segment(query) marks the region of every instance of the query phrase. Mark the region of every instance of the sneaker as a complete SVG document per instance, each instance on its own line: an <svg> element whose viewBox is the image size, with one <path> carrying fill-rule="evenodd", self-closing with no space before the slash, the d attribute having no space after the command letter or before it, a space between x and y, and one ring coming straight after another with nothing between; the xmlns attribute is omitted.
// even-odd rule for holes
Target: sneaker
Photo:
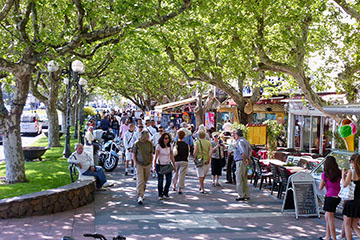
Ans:
<svg viewBox="0 0 360 240"><path fill-rule="evenodd" d="M136 180L136 176L133 176L133 180Z"/></svg>
<svg viewBox="0 0 360 240"><path fill-rule="evenodd" d="M220 183L216 183L216 186L221 187L221 184Z"/></svg>
<svg viewBox="0 0 360 240"><path fill-rule="evenodd" d="M212 183L212 186L215 187L217 185L214 183Z"/></svg>
<svg viewBox="0 0 360 240"><path fill-rule="evenodd" d="M96 191L106 191L106 188L100 187L102 188L97 188Z"/></svg>
<svg viewBox="0 0 360 240"><path fill-rule="evenodd" d="M111 187L115 185L112 183L107 182L105 183L104 183L103 187L106 188L107 187Z"/></svg>
<svg viewBox="0 0 360 240"><path fill-rule="evenodd" d="M234 200L239 201L246 201L246 198L242 197L243 198L238 197L240 198L237 198Z"/></svg>
<svg viewBox="0 0 360 240"><path fill-rule="evenodd" d="M125 172L125 176L128 176L128 172Z"/></svg>
<svg viewBox="0 0 360 240"><path fill-rule="evenodd" d="M230 181L226 181L225 184L232 184L234 182Z"/></svg>
<svg viewBox="0 0 360 240"><path fill-rule="evenodd" d="M160 197L159 195L158 200L163 200L164 199L161 195Z"/></svg>
<svg viewBox="0 0 360 240"><path fill-rule="evenodd" d="M153 173L152 176L152 178L156 178L156 173Z"/></svg>
<svg viewBox="0 0 360 240"><path fill-rule="evenodd" d="M138 197L138 201L137 201L139 205L142 205L143 203L143 198L142 197Z"/></svg>
<svg viewBox="0 0 360 240"><path fill-rule="evenodd" d="M249 197L245 197L245 200L249 200L251 198Z"/></svg>
<svg viewBox="0 0 360 240"><path fill-rule="evenodd" d="M164 200L169 200L171 198L168 196L164 196Z"/></svg>

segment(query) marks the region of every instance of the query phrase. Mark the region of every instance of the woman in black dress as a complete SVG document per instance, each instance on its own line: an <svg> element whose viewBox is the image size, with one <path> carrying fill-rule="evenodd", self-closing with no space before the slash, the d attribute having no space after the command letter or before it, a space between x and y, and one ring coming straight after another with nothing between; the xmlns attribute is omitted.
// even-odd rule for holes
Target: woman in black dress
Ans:
<svg viewBox="0 0 360 240"><path fill-rule="evenodd" d="M352 238L352 233L351 228L355 232L358 237L360 237L360 229L358 226L358 221L360 217L360 154L353 154L350 159L350 163L353 168L347 171L343 170L342 175L343 187L348 186L352 181L355 185L354 196L354 200L347 200L344 205L344 211L343 209L344 219L344 224L346 239L351 240Z"/></svg>
<svg viewBox="0 0 360 240"><path fill-rule="evenodd" d="M224 167L223 162L224 160L225 162L225 147L223 143L219 138L219 133L215 132L211 135L213 136L213 141L211 142L213 149L213 151L211 163L211 170L213 181L212 186L221 186L219 182L219 179L222 174L222 168Z"/></svg>

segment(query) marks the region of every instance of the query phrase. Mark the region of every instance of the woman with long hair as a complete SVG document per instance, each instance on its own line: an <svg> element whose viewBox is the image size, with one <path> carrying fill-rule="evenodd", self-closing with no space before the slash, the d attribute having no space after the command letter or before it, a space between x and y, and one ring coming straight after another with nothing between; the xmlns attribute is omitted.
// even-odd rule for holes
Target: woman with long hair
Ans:
<svg viewBox="0 0 360 240"><path fill-rule="evenodd" d="M185 185L185 179L188 167L188 161L190 149L190 146L186 143L183 140L185 136L186 135L184 131L180 130L179 130L177 134L178 136L178 140L174 145L177 149L177 154L175 157L175 161L176 169L172 182L173 180L173 190L176 191L176 188L178 184L178 194L182 194L182 189L184 189Z"/></svg>
<svg viewBox="0 0 360 240"><path fill-rule="evenodd" d="M171 184L172 176L172 172L166 173L168 174L161 174L160 171L161 166L164 166L172 163L175 171L176 171L176 167L173 152L173 148L171 145L171 138L169 134L167 133L163 133L158 141L158 145L156 146L155 155L153 166L155 166L154 171L156 170L158 177L158 192L159 200L168 199L169 199L169 189ZM165 188L163 183L164 175L165 175L166 179Z"/></svg>
<svg viewBox="0 0 360 240"><path fill-rule="evenodd" d="M326 225L326 233L325 237L321 237L320 239L324 239L329 240L330 236L334 239L336 239L336 231L334 221L334 216L337 207L341 200L338 196L340 189L341 172L335 158L332 156L327 156L325 160L324 167L324 171L321 176L322 181L321 182L319 188L321 191L325 186L326 192L324 206Z"/></svg>
<svg viewBox="0 0 360 240"><path fill-rule="evenodd" d="M195 142L194 155L194 161L197 159L201 159L202 163L202 166L198 166L196 167L197 177L199 178L200 190L201 193L205 193L204 185L204 181L207 173L209 169L211 157L212 155L212 147L211 143L207 140L205 139L206 137L206 133L202 131L201 130L198 134L199 140Z"/></svg>
<svg viewBox="0 0 360 240"><path fill-rule="evenodd" d="M217 132L215 132L211 135L213 136L213 140L211 143L213 148L213 152L211 162L211 173L213 180L212 186L214 187L217 186L221 187L221 184L219 183L219 179L222 174L222 170L223 166L222 165L222 161L225 161L225 154L224 149L225 151L225 146L220 138L220 134Z"/></svg>
<svg viewBox="0 0 360 240"><path fill-rule="evenodd" d="M144 193L146 188L146 184L148 180L150 173L151 165L153 157L153 146L149 138L149 133L145 130L143 130L140 135L139 139L135 143L132 150L133 155L133 159L136 165L137 179L136 177L137 184L138 204L143 204L144 198Z"/></svg>
<svg viewBox="0 0 360 240"><path fill-rule="evenodd" d="M342 177L343 187L347 187L351 181L355 184L354 196L354 200L349 200L345 201L343 212L344 218L344 227L346 238L348 240L352 239L352 229L359 238L360 236L360 229L358 226L358 221L360 217L360 154L355 154L351 156L350 161L351 169L342 171Z"/></svg>

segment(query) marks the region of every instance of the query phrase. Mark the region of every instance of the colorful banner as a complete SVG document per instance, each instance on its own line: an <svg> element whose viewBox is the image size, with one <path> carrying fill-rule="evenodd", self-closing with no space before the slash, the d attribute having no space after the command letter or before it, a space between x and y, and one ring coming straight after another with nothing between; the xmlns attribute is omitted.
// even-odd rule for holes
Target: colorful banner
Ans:
<svg viewBox="0 0 360 240"><path fill-rule="evenodd" d="M205 127L208 129L215 127L215 114L212 112L206 112L205 115Z"/></svg>

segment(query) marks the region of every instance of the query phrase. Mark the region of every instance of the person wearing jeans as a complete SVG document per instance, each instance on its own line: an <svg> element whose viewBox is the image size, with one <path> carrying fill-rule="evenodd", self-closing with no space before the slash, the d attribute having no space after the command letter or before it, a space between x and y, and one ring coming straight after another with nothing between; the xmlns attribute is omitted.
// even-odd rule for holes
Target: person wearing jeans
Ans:
<svg viewBox="0 0 360 240"><path fill-rule="evenodd" d="M175 171L176 171L176 167L173 153L173 149L170 143L171 142L171 138L169 134L165 133L160 137L158 145L156 147L154 162L155 169L158 175L158 192L159 200L168 199L169 199L169 190L171 183L172 176L172 172L165 174L166 179L165 188L163 185L164 174L160 174L160 167L163 165L167 165L171 163L172 162Z"/></svg>
<svg viewBox="0 0 360 240"><path fill-rule="evenodd" d="M112 186L108 184L106 186L105 184L107 181L105 174L102 168L94 165L94 161L84 152L83 151L83 146L80 142L75 145L75 149L76 151L68 158L68 163L73 163L77 165L80 169L81 174L87 176L94 176L96 179L96 185L97 189L101 189L103 186L106 187Z"/></svg>
<svg viewBox="0 0 360 240"><path fill-rule="evenodd" d="M184 189L185 185L185 179L188 167L188 160L190 149L189 145L183 141L183 140L185 136L186 135L184 131L180 130L179 130L177 134L179 139L175 144L177 151L177 153L175 157L175 163L177 171L176 170L173 179L173 190L176 191L176 188L178 184L178 194L182 194L182 189Z"/></svg>
<svg viewBox="0 0 360 240"><path fill-rule="evenodd" d="M247 172L247 164L243 161L246 159L250 157L251 155L251 146L249 142L244 138L243 137L243 133L241 129L237 129L236 134L235 132L236 146L234 153L234 160L236 164L236 187L238 194L238 198L236 198L236 201L239 201L248 200L250 197L248 185Z"/></svg>

